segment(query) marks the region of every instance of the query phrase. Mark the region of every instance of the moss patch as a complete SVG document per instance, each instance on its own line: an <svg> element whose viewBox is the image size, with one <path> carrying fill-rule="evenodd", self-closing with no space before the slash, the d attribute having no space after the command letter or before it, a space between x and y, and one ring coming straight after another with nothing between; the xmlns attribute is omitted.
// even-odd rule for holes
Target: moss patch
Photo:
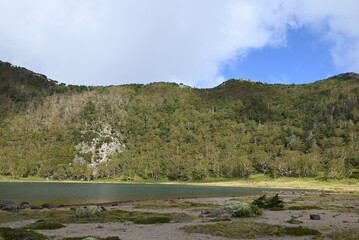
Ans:
<svg viewBox="0 0 359 240"><path fill-rule="evenodd" d="M154 224L163 223L167 223L171 222L171 218L167 217L159 216L158 217L154 217L140 218L136 218L132 220L133 223L138 224Z"/></svg>
<svg viewBox="0 0 359 240"><path fill-rule="evenodd" d="M350 229L346 230L341 230L335 231L331 233L328 235L331 239L336 240L355 240L359 239L359 229Z"/></svg>
<svg viewBox="0 0 359 240"><path fill-rule="evenodd" d="M170 222L186 222L190 221L195 218L187 214L181 213L159 213L147 212L115 210L110 211L106 211L100 216L92 216L80 218L76 218L74 211L65 211L52 209L47 211L35 211L25 210L10 212L0 212L0 219L4 222L18 221L22 220L37 219L41 219L45 222L49 222L65 224L72 223L97 223L114 222L118 221L122 222L127 221L138 222L145 221L149 222L154 221L155 218L159 218L158 222L159 221L164 221L164 217L170 219L169 223Z"/></svg>
<svg viewBox="0 0 359 240"><path fill-rule="evenodd" d="M38 222L32 223L34 224L29 224L21 227L22 229L26 229L43 230L48 230L57 229L65 227L63 224L52 222L36 221Z"/></svg>
<svg viewBox="0 0 359 240"><path fill-rule="evenodd" d="M151 201L149 202L142 202L134 203L133 206L134 208L147 209L162 209L167 208L165 209L172 208L188 209L191 208L204 208L213 209L218 207L221 205L210 203L197 203L188 201L182 202L170 201L166 202L162 201Z"/></svg>
<svg viewBox="0 0 359 240"><path fill-rule="evenodd" d="M320 207L315 205L294 205L296 206L291 206L287 208L290 210L310 210L315 209L319 210L323 208Z"/></svg>
<svg viewBox="0 0 359 240"><path fill-rule="evenodd" d="M282 228L280 226L261 223L242 221L235 221L237 222L231 221L233 222L224 222L212 224L186 226L179 228L186 232L191 233L199 233L210 234L216 236L221 236L231 238L252 238L278 235L278 234Z"/></svg>
<svg viewBox="0 0 359 240"><path fill-rule="evenodd" d="M292 236L302 236L311 235L318 236L322 234L318 231L313 229L297 227L283 227L276 225L272 225L264 223L259 223L247 221L238 221L234 222L224 222L213 224L198 225L186 226L179 228L189 233L199 233L210 234L216 236L221 236L231 238L253 238L273 236L291 235Z"/></svg>
<svg viewBox="0 0 359 240"><path fill-rule="evenodd" d="M320 236L318 235L322 235L321 234L318 230L306 228L300 227L286 227L279 231L282 233L287 235L298 236L315 235Z"/></svg>
<svg viewBox="0 0 359 240"><path fill-rule="evenodd" d="M7 240L22 240L26 239L37 240L43 240L47 239L45 236L39 233L35 232L31 230L20 229L4 228L0 228L0 234L1 238L0 239Z"/></svg>

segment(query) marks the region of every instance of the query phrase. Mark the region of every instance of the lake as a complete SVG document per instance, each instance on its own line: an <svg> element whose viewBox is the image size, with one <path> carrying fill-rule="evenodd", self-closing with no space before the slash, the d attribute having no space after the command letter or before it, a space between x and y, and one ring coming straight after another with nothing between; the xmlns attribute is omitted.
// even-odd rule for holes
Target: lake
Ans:
<svg viewBox="0 0 359 240"><path fill-rule="evenodd" d="M300 191L302 190L284 189L280 189L240 187L229 187L207 186L167 184L136 184L114 183L80 183L34 182L0 182L0 200L9 200L18 203L25 201L33 205L46 203L55 204L66 204L103 203L130 200L156 199L167 198L196 197L219 196L237 196L256 192L271 191Z"/></svg>

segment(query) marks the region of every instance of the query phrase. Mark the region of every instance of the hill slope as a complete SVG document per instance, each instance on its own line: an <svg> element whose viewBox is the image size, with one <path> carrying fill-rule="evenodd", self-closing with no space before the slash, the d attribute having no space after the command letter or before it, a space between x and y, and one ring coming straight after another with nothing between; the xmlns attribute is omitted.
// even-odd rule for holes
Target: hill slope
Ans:
<svg viewBox="0 0 359 240"><path fill-rule="evenodd" d="M261 172L274 176L314 176L323 172L327 178L340 178L356 172L359 166L359 109L358 105L359 81L357 74L349 73L304 85L274 85L237 79L232 79L212 89L195 89L172 83L155 83L144 85L135 84L106 87L65 86L24 69L0 63L0 97L2 101L0 136L0 174L16 176L36 175L58 179L88 179L102 177L115 177L132 178L136 176L155 179L202 179L208 177L245 177L254 172Z"/></svg>

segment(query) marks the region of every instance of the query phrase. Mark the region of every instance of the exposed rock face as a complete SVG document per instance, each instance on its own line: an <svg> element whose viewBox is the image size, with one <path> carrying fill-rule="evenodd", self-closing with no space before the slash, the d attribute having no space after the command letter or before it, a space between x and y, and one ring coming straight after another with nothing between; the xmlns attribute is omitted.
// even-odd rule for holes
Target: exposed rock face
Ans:
<svg viewBox="0 0 359 240"><path fill-rule="evenodd" d="M250 214L251 210L251 208L249 204L244 202L236 201L226 201L222 207L212 212L210 215L218 217L226 218L230 218L234 216L232 215L240 211L246 212L247 210Z"/></svg>
<svg viewBox="0 0 359 240"><path fill-rule="evenodd" d="M109 127L105 127L99 132L92 131L98 136L92 139L91 143L82 142L75 147L79 151L79 155L76 155L74 160L82 162L87 162L94 166L102 162L108 161L110 158L110 156L117 152L122 152L125 147L120 141L116 135L112 133L112 129ZM84 156L90 156L89 159L85 159Z"/></svg>
<svg viewBox="0 0 359 240"><path fill-rule="evenodd" d="M103 211L101 207L94 205L91 205L87 206L83 206L79 207L76 211L76 217L85 217L97 215L98 216L102 215Z"/></svg>

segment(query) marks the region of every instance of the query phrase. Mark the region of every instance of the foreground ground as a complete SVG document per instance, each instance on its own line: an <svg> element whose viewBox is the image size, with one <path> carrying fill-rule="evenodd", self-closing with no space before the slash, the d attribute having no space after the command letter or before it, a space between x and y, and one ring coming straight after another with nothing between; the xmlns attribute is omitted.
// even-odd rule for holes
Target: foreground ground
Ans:
<svg viewBox="0 0 359 240"><path fill-rule="evenodd" d="M226 200L235 199L250 203L259 195L253 196L204 198L120 203L103 205L106 210L102 216L97 217L75 218L74 207L66 207L55 209L33 210L24 210L12 212L0 212L0 227L18 228L33 223L41 219L41 221L62 223L65 227L49 230L35 230L51 239L59 239L92 236L100 238L105 238L116 235L119 239L205 239L216 239L220 240L245 238L262 239L359 239L359 192L343 193L304 192L283 192L279 195L285 202L285 210L279 211L264 210L263 215L258 217L234 218L230 221L200 216L201 212L205 210L212 210L220 207ZM320 220L310 220L310 214L316 214L320 216ZM312 229L303 236L299 236L305 228Z"/></svg>

